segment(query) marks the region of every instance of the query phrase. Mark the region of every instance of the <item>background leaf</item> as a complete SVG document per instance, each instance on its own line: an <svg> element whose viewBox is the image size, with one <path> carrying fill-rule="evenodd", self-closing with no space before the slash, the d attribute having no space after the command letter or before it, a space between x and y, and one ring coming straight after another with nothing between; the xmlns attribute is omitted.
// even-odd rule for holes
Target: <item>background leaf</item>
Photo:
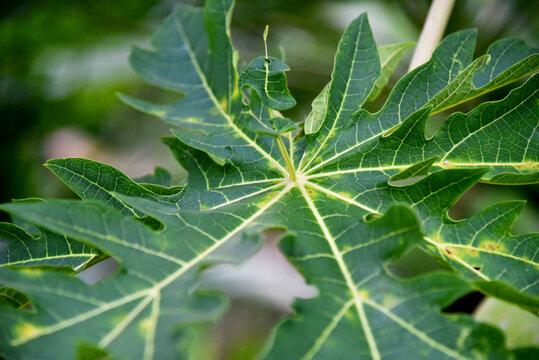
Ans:
<svg viewBox="0 0 539 360"><path fill-rule="evenodd" d="M380 76L376 82L374 87L371 93L367 99L367 101L372 101L376 99L387 84L390 76L395 70L401 59L409 48L415 44L411 42L402 43L380 46L379 45L378 50L381 66L381 71Z"/></svg>

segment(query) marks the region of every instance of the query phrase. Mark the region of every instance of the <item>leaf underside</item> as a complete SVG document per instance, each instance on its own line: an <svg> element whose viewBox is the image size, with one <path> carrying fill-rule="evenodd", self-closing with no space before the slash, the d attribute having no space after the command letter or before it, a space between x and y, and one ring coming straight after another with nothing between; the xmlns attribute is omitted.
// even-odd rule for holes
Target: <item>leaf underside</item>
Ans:
<svg viewBox="0 0 539 360"><path fill-rule="evenodd" d="M0 354L6 358L57 359L60 348L64 358L74 358L88 349L102 356L130 359L170 359L187 356L185 351L177 352L181 329L195 322L216 320L226 304L219 294L196 291L198 272L213 263L238 263L259 249L263 229L277 227L287 230L280 249L320 293L315 299L298 301L293 307L297 315L280 324L264 356L271 359L333 359L338 357L364 359L437 359L522 358L538 356L534 349L513 351L505 349L502 332L463 315L445 315L439 310L476 288L535 312L539 309L539 234L511 235L511 227L522 208L522 202L506 202L486 208L466 221L454 222L446 214L459 197L478 181L510 185L539 182L538 75L532 76L501 101L482 104L467 114L453 113L431 139L425 138L425 124L429 116L535 72L539 66L538 51L513 38L493 43L485 56L473 60L476 31L467 29L447 36L437 48L430 61L399 79L381 110L373 115L360 106L377 95L409 44L377 49L365 13L347 27L338 48L331 81L314 103L304 129L297 130L277 112L295 104L283 77L289 66L274 58L257 58L238 76L229 31L232 1L207 0L204 9L180 4L152 37L153 50L134 49L129 60L135 71L149 83L184 95L172 104L156 104L122 95L124 101L171 124L174 137L163 139L190 176L184 187L170 187L170 176L161 170L137 183L110 166L83 159L54 159L46 165L84 201L14 202L0 208L37 225L43 234L38 239L14 224L1 224L2 242L8 244L10 256L1 256L0 281L0 307ZM416 245L451 264L458 274L434 273L407 280L394 277L385 267ZM35 261L29 265L68 266L76 270L86 263L80 257L106 253L121 262L121 271L91 287L67 273L40 266L16 267L18 261ZM28 298L32 309L23 307ZM42 243L49 238L57 243Z"/></svg>

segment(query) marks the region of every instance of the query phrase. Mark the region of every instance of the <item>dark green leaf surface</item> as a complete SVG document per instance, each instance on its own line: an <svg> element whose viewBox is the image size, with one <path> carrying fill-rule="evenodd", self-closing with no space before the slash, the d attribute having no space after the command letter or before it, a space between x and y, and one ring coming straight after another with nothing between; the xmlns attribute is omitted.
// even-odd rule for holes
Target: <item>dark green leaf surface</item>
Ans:
<svg viewBox="0 0 539 360"><path fill-rule="evenodd" d="M170 174L164 170L160 170L156 169L156 173L150 178L145 178L141 181L150 182L149 184L138 184L120 171L108 165L91 160L79 158L65 158L50 160L44 165L49 169L57 176L74 192L84 200L93 200L108 204L128 215L142 216L142 214L123 202L118 198L117 194L146 198L156 198L159 196L171 196L174 200L174 194L181 192L181 187L174 187L170 188L154 183L170 184Z"/></svg>
<svg viewBox="0 0 539 360"><path fill-rule="evenodd" d="M34 303L46 310L36 315L6 308L2 310L3 325L2 330L3 354L9 358L15 357L20 347L29 358L56 358L58 349L48 346L52 338L71 343L83 340L109 350L119 358L173 358L175 350L174 330L179 324L215 318L222 308L222 303L218 297L201 294L191 295L199 266L217 261L237 260L251 253L258 245L258 236L243 236L239 233L249 222L251 217L266 208L245 208L233 215L215 212L204 218L197 214L185 212L181 217L169 209L171 214L151 213L166 225L166 229L157 233L137 221L127 218L108 206L89 202L84 204L72 201L59 201L49 203L27 204L23 205L15 204L8 206L15 212L23 206L25 217L78 240L88 242L111 254L122 263L125 271L94 286L89 286L67 275L34 269L15 271L3 269L0 281L27 294ZM63 353L66 358L74 358L75 347L66 347ZM178 238L192 241L176 243ZM59 284L49 288L43 284ZM148 213L153 210L143 207ZM199 221L204 227L196 226Z"/></svg>
<svg viewBox="0 0 539 360"><path fill-rule="evenodd" d="M484 104L467 114L452 114L432 139L424 138L424 125L430 114L495 88L537 70L535 51L512 39L494 44L485 58L473 61L475 30L456 32L443 40L430 61L404 76L396 85L383 108L373 115L360 107L387 75L364 13L348 26L338 47L331 83L313 105L314 109L304 133L289 131L292 124L277 113L289 100L283 63L258 57L246 70L240 84L251 88L248 104L242 104L228 28L232 1L209 0L204 10L181 4L152 38L153 51L134 49L129 61L140 76L158 86L184 95L173 104L159 105L124 96L125 101L170 123L175 137L164 140L190 177L181 192L139 185L109 166L81 159L54 160L48 166L85 201L4 204L1 208L45 228L101 250L120 261L122 271L92 287L68 275L39 269L0 269L0 284L26 293L36 310L35 314L8 307L0 308L2 357L57 359L57 348L49 344L61 344L65 358L74 358L80 344L119 358L170 359L186 356L178 348L178 329L193 322L213 320L223 311L223 300L218 296L196 292L197 274L212 263L241 261L258 249L262 229L276 227L287 230L280 248L320 292L317 298L295 303L296 317L282 323L266 356L277 359L345 358L386 359L432 359L523 358L538 355L534 350L505 350L503 336L497 329L474 322L469 316L444 315L439 310L476 287L536 312L539 308L537 234L511 236L511 226L522 205L512 202L493 206L464 221L454 222L446 214L459 197L479 180L505 184L538 182L537 75L498 102ZM451 263L462 276L438 273L407 280L397 279L384 267L416 244ZM158 221L159 227L138 220L142 216ZM277 76L270 87L269 76Z"/></svg>
<svg viewBox="0 0 539 360"><path fill-rule="evenodd" d="M7 223L0 223L0 265L19 266L46 265L68 266L76 271L80 270L96 256L95 250L83 244L68 238L63 235L59 235L45 229L41 229L41 233L38 238L29 234L23 229L13 224Z"/></svg>
<svg viewBox="0 0 539 360"><path fill-rule="evenodd" d="M440 161L437 166L446 167L482 166L489 169L482 179L488 182L506 184L533 183L539 182L539 137L537 115L539 111L539 76L535 75L521 87L512 91L506 99L496 103L482 104L468 114L456 114L448 118L433 140L426 145L425 149L428 154L440 156Z"/></svg>
<svg viewBox="0 0 539 360"><path fill-rule="evenodd" d="M378 47L378 52L380 60L380 75L377 81L376 81L367 101L372 101L376 99L387 84L390 76L394 71L401 59L409 48L415 44L407 41L406 43L402 43L382 46ZM312 104L312 110L307 117L305 121L304 130L306 134L312 134L317 133L324 121L327 108L327 96L330 85L329 82L315 99Z"/></svg>
<svg viewBox="0 0 539 360"><path fill-rule="evenodd" d="M539 65L539 58L538 49L533 49L527 46L525 42L517 39L502 39L492 44L485 55L477 59L472 63L453 80L451 84L429 101L429 105L433 105L433 112L439 112L504 85L536 71Z"/></svg>
<svg viewBox="0 0 539 360"><path fill-rule="evenodd" d="M260 56L256 58L244 68L242 73L239 78L239 88L251 87L259 96L264 104L270 108L277 110L286 110L296 105L296 101L288 90L285 72L290 70L290 67L277 58Z"/></svg>
<svg viewBox="0 0 539 360"><path fill-rule="evenodd" d="M159 185L165 187L171 187L171 174L165 169L161 167L156 167L153 174L148 174L144 176L134 179L137 182L143 184Z"/></svg>
<svg viewBox="0 0 539 360"><path fill-rule="evenodd" d="M335 56L335 64L327 95L327 109L320 130L313 136L307 138L307 148L298 166L299 169L309 166L314 159L320 159L322 150L330 146L339 130L348 125L351 115L358 110L372 90L376 81L380 75L380 63L377 50L367 18L365 13L350 24L343 35Z"/></svg>
<svg viewBox="0 0 539 360"><path fill-rule="evenodd" d="M4 287L0 287L0 306L7 306L18 309L22 309L29 305L30 302L27 296L16 290L8 287L2 286Z"/></svg>

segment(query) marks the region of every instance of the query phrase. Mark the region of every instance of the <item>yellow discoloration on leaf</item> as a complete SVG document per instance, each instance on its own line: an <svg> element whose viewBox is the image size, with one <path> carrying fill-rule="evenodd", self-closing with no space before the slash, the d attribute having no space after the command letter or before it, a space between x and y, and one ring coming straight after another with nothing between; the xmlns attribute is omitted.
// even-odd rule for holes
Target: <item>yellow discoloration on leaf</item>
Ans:
<svg viewBox="0 0 539 360"><path fill-rule="evenodd" d="M165 116L166 115L166 111L162 110L154 110L152 111L151 112L152 116L153 115L161 118Z"/></svg>
<svg viewBox="0 0 539 360"><path fill-rule="evenodd" d="M306 187L306 192L307 192L310 198L315 198L319 196L320 194L320 193L314 190L307 188Z"/></svg>
<svg viewBox="0 0 539 360"><path fill-rule="evenodd" d="M232 93L234 99L235 98L236 98L240 96L241 94L241 93L238 87L235 87L234 90L233 95Z"/></svg>
<svg viewBox="0 0 539 360"><path fill-rule="evenodd" d="M354 199L354 197L351 193L345 192L339 192L339 196L340 195L349 199Z"/></svg>
<svg viewBox="0 0 539 360"><path fill-rule="evenodd" d="M30 339L39 336L41 333L41 328L31 324L26 323L18 326L15 330L16 333L20 340L21 339Z"/></svg>
<svg viewBox="0 0 539 360"><path fill-rule="evenodd" d="M360 299L363 299L368 298L369 293L367 292L369 291L362 290L360 291L358 291L357 294Z"/></svg>
<svg viewBox="0 0 539 360"><path fill-rule="evenodd" d="M535 162L530 160L524 160L522 164L517 165L516 168L521 169L527 169L538 170L539 168L539 162Z"/></svg>
<svg viewBox="0 0 539 360"><path fill-rule="evenodd" d="M142 335L144 336L152 329L154 324L154 320L153 319L148 317L139 322L139 329Z"/></svg>
<svg viewBox="0 0 539 360"><path fill-rule="evenodd" d="M383 306L387 308L391 308L397 303L397 299L393 296L389 295L385 295L383 299Z"/></svg>
<svg viewBox="0 0 539 360"><path fill-rule="evenodd" d="M122 313L111 317L109 321L110 321L111 325L114 327L120 324L125 318L128 314L126 313Z"/></svg>
<svg viewBox="0 0 539 360"><path fill-rule="evenodd" d="M223 110L226 110L227 109L228 101L227 103L227 98L225 97L219 101L219 104Z"/></svg>
<svg viewBox="0 0 539 360"><path fill-rule="evenodd" d="M357 321L358 317L357 318L357 313L354 311L348 310L344 315L345 318L351 321Z"/></svg>
<svg viewBox="0 0 539 360"><path fill-rule="evenodd" d="M479 255L479 251L475 249L467 248L461 248L451 247L450 250L454 255L459 257L460 258L472 257L476 257Z"/></svg>
<svg viewBox="0 0 539 360"><path fill-rule="evenodd" d="M264 206L267 202L275 198L280 192L281 191L273 191L268 193L258 202L258 203L260 207Z"/></svg>
<svg viewBox="0 0 539 360"><path fill-rule="evenodd" d="M33 267L26 267L28 268L21 269L20 272L27 276L34 277L38 277L42 275L43 274L43 270L39 268Z"/></svg>
<svg viewBox="0 0 539 360"><path fill-rule="evenodd" d="M455 167L453 166L455 165L448 160L446 160L444 161L440 164L438 164L442 167L447 169Z"/></svg>
<svg viewBox="0 0 539 360"><path fill-rule="evenodd" d="M480 243L479 248L482 249L486 250L490 252L504 252L505 250L503 244L494 242L489 240L485 240Z"/></svg>
<svg viewBox="0 0 539 360"><path fill-rule="evenodd" d="M195 124L203 124L203 120L199 118L193 117L189 117L185 119L184 122Z"/></svg>
<svg viewBox="0 0 539 360"><path fill-rule="evenodd" d="M220 115L222 110L220 108L214 107L212 108L207 112L211 115L215 116Z"/></svg>
<svg viewBox="0 0 539 360"><path fill-rule="evenodd" d="M467 339L469 336L471 332L469 328L462 328L460 332L458 337L456 341L456 343L459 348L463 348Z"/></svg>

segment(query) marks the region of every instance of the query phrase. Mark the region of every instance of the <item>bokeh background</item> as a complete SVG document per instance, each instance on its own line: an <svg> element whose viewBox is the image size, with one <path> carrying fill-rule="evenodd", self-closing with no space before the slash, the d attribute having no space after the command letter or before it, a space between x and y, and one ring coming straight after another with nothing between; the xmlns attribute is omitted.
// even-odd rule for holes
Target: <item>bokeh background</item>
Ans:
<svg viewBox="0 0 539 360"><path fill-rule="evenodd" d="M152 172L156 165L171 170L175 184L185 181L186 175L158 138L169 134L167 124L124 106L114 94L119 92L163 102L172 96L141 82L128 67L127 60L131 45L148 46L149 35L178 1L168 0L92 0L4 1L0 6L0 167L1 173L0 202L29 197L74 197L72 193L41 165L48 159L59 157L85 157L110 164L134 178ZM234 45L239 49L242 64L263 53L262 33L266 24L270 24L269 47L270 55L284 54L293 71L288 73L289 86L298 103L297 107L285 114L298 121L303 120L310 108L310 103L329 79L334 55L341 33L349 22L361 12L368 11L375 38L379 45L405 41L416 41L430 4L427 0L401 1L238 0L232 25ZM214 341L195 340L194 351L200 359L252 359L260 351L272 327L287 313L294 296L309 297L317 294L286 261L275 246L279 233L268 233L268 242L257 256L241 266L224 265L203 274L204 286L220 288L231 296L230 309L219 324L196 327L195 339L212 337ZM519 37L537 48L539 39L539 2L524 0L457 0L446 33L470 27L479 29L476 56L484 53L490 43L504 37ZM539 230L539 190L537 186L504 187L480 184L471 189L452 209L451 214L455 219L467 218L484 206L504 200L527 199L528 204L514 228L514 234ZM514 308L471 294L446 311L473 312L479 319L487 319L502 327L514 327L515 336L508 340L510 346L539 343L539 325L536 319ZM437 262L416 250L393 267L396 273L407 276L439 267ZM459 111L468 111L479 102L503 98L516 83L457 107ZM412 49L390 81L391 86L406 70ZM435 116L429 125L429 132L433 133L446 114ZM369 106L374 111L382 105L379 101ZM201 6L204 1L188 1ZM0 214L1 221L7 219L5 214ZM387 89L380 98L387 96Z"/></svg>

